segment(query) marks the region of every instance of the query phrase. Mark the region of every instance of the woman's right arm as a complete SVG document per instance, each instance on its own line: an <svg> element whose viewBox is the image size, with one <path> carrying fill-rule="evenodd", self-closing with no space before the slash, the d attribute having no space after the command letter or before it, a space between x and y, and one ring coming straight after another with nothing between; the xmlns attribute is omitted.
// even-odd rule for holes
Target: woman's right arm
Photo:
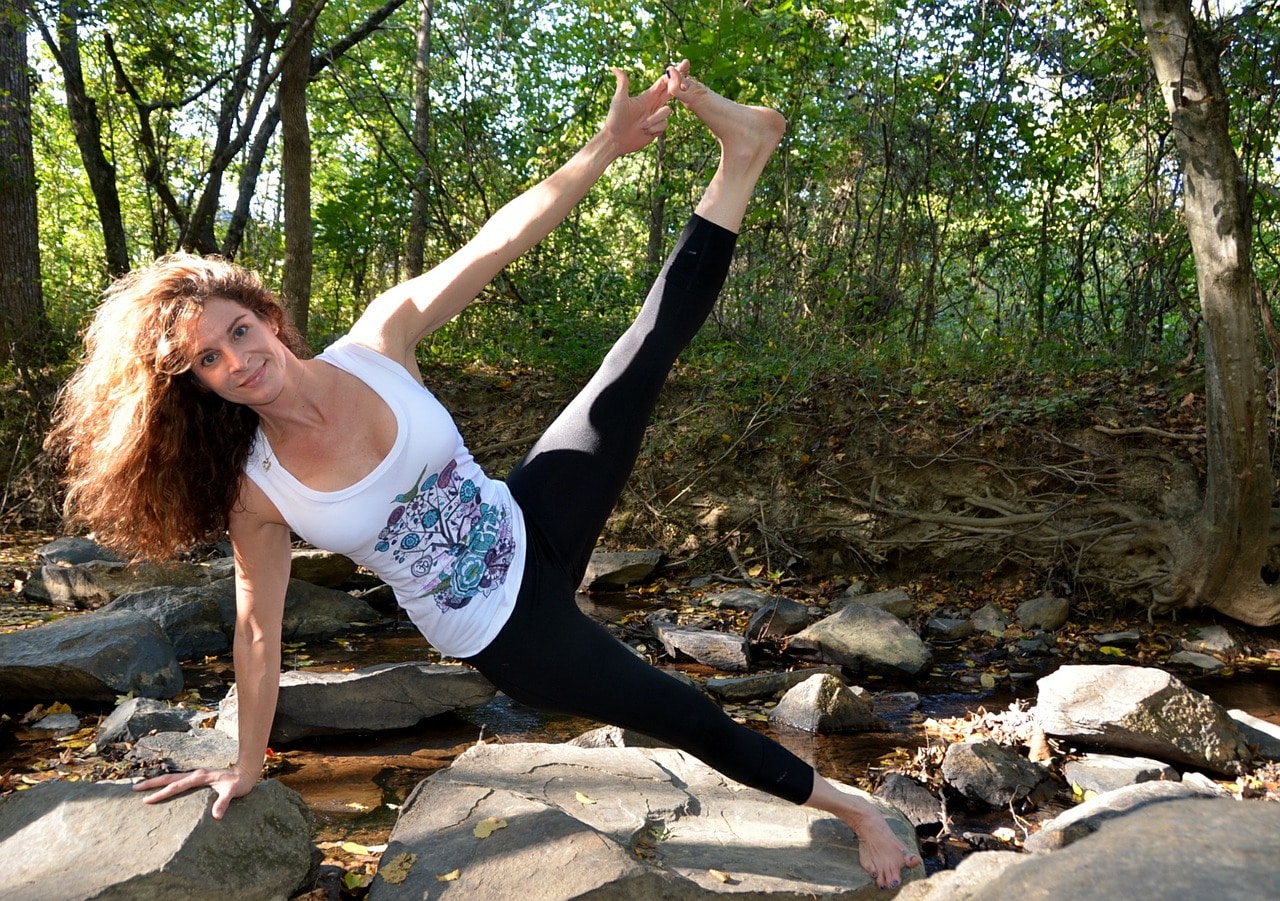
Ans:
<svg viewBox="0 0 1280 901"><path fill-rule="evenodd" d="M159 802L192 788L207 786L214 788L216 797L211 813L215 819L221 819L232 799L247 794L259 780L276 708L280 673L282 621L290 567L291 532L262 491L246 479L240 498L230 518L229 529L235 554L237 615L233 647L238 701L238 754L236 762L225 769L198 769L190 772L165 774L139 783L134 789L142 791L159 789L145 798L146 803Z"/></svg>

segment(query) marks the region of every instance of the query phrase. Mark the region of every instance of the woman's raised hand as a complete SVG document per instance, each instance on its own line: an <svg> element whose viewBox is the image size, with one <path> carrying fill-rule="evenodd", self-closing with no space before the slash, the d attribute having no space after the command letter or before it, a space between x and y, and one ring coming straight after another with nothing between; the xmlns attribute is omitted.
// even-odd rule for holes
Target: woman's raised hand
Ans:
<svg viewBox="0 0 1280 901"><path fill-rule="evenodd" d="M617 156L628 154L646 146L665 131L671 111L669 102L681 88L689 69L688 60L670 68L649 88L636 96L629 95L629 80L625 71L613 67L617 85L603 130L611 139Z"/></svg>

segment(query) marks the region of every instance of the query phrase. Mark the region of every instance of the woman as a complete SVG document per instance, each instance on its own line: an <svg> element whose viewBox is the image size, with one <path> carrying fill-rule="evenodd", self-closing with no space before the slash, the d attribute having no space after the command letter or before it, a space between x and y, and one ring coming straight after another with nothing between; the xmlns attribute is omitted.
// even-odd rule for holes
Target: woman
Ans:
<svg viewBox="0 0 1280 901"><path fill-rule="evenodd" d="M152 803L202 785L215 789L214 818L258 782L278 694L283 606L289 573L291 530L317 546L345 553L387 580L411 618L439 650L475 666L503 691L521 702L642 731L688 751L740 782L836 815L856 830L862 865L883 888L899 884L901 867L919 865L872 804L835 788L784 748L726 717L710 699L642 662L577 610L574 595L600 531L623 488L668 369L708 315L723 284L747 204L786 124L777 111L730 102L689 77L687 60L633 98L621 70L605 125L565 166L497 212L468 244L436 268L377 297L347 335L315 359L306 360L278 305L253 275L227 263L179 255L126 277L111 289L86 336L86 360L67 386L51 443L68 455L69 508L107 540L156 556L226 528L235 552L237 609L234 649L240 714L238 761L230 768L161 775L138 784ZM414 349L420 340L461 312L500 270L552 232L616 158L643 148L666 129L674 98L707 125L722 147L719 167L639 314L577 398L565 409L503 483L489 479L470 457L449 415L423 386Z"/></svg>

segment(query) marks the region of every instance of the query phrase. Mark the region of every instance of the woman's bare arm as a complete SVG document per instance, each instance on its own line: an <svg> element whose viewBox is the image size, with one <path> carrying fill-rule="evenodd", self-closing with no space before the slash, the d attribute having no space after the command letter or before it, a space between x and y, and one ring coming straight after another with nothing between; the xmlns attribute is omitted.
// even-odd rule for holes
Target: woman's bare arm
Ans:
<svg viewBox="0 0 1280 901"><path fill-rule="evenodd" d="M240 500L230 518L230 534L235 551L237 616L233 646L238 700L238 755L235 763L225 768L199 769L190 772L165 774L139 783L134 789L153 792L144 799L149 803L161 801L195 787L210 786L217 792L211 815L220 820L232 799L247 794L259 780L275 712L280 675L282 621L290 568L290 531L263 492L245 478Z"/></svg>
<svg viewBox="0 0 1280 901"><path fill-rule="evenodd" d="M354 340L398 361L417 374L414 351L418 342L466 308L501 270L551 233L617 158L642 148L665 130L672 92L666 75L638 96L629 97L627 76L616 68L617 86L606 122L600 131L559 170L498 210L468 243L430 271L384 292L370 304L350 333Z"/></svg>

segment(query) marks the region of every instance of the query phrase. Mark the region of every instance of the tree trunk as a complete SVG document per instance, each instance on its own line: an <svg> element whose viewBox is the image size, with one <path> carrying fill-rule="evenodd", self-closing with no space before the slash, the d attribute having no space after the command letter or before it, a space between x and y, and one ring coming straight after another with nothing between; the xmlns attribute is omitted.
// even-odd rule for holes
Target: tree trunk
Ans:
<svg viewBox="0 0 1280 901"><path fill-rule="evenodd" d="M414 131L414 146L419 159L412 188L412 210L405 252L405 277L412 278L421 275L424 269L430 184L430 173L428 152L430 137L429 63L431 52L431 34L433 26L434 0L421 0L421 11L417 37L417 51L415 64Z"/></svg>
<svg viewBox="0 0 1280 901"><path fill-rule="evenodd" d="M117 276L130 270L126 236L114 167L102 149L101 125L96 102L88 93L83 77L78 29L81 5L75 0L63 0L59 7L56 36L32 8L31 17L56 60L63 75L66 104L73 132L94 198L103 232L106 264L109 275Z"/></svg>
<svg viewBox="0 0 1280 901"><path fill-rule="evenodd" d="M314 12L318 0L294 0L290 12L290 36L281 74L280 97L282 136L282 169L284 200L284 262L282 280L283 299L294 327L305 337L308 323L313 265L313 229L311 215L311 146L307 114L306 96L314 37Z"/></svg>
<svg viewBox="0 0 1280 901"><path fill-rule="evenodd" d="M37 190L32 145L30 88L26 38L26 21L14 0L0 0L0 363L12 360L27 390L40 395L36 382L42 365L48 329L43 306L36 196Z"/></svg>
<svg viewBox="0 0 1280 901"><path fill-rule="evenodd" d="M1156 590L1154 601L1161 608L1208 605L1249 624L1263 626L1280 623L1280 592L1263 582L1270 532L1272 476L1268 449L1267 407L1257 350L1258 332L1252 305L1251 222L1249 197L1229 132L1228 104L1218 65L1219 49L1192 16L1189 0L1138 0L1137 7L1163 95L1170 112L1184 171L1184 213L1193 251L1204 323L1207 414L1207 479L1202 508L1181 546L1174 547L1170 579Z"/></svg>

